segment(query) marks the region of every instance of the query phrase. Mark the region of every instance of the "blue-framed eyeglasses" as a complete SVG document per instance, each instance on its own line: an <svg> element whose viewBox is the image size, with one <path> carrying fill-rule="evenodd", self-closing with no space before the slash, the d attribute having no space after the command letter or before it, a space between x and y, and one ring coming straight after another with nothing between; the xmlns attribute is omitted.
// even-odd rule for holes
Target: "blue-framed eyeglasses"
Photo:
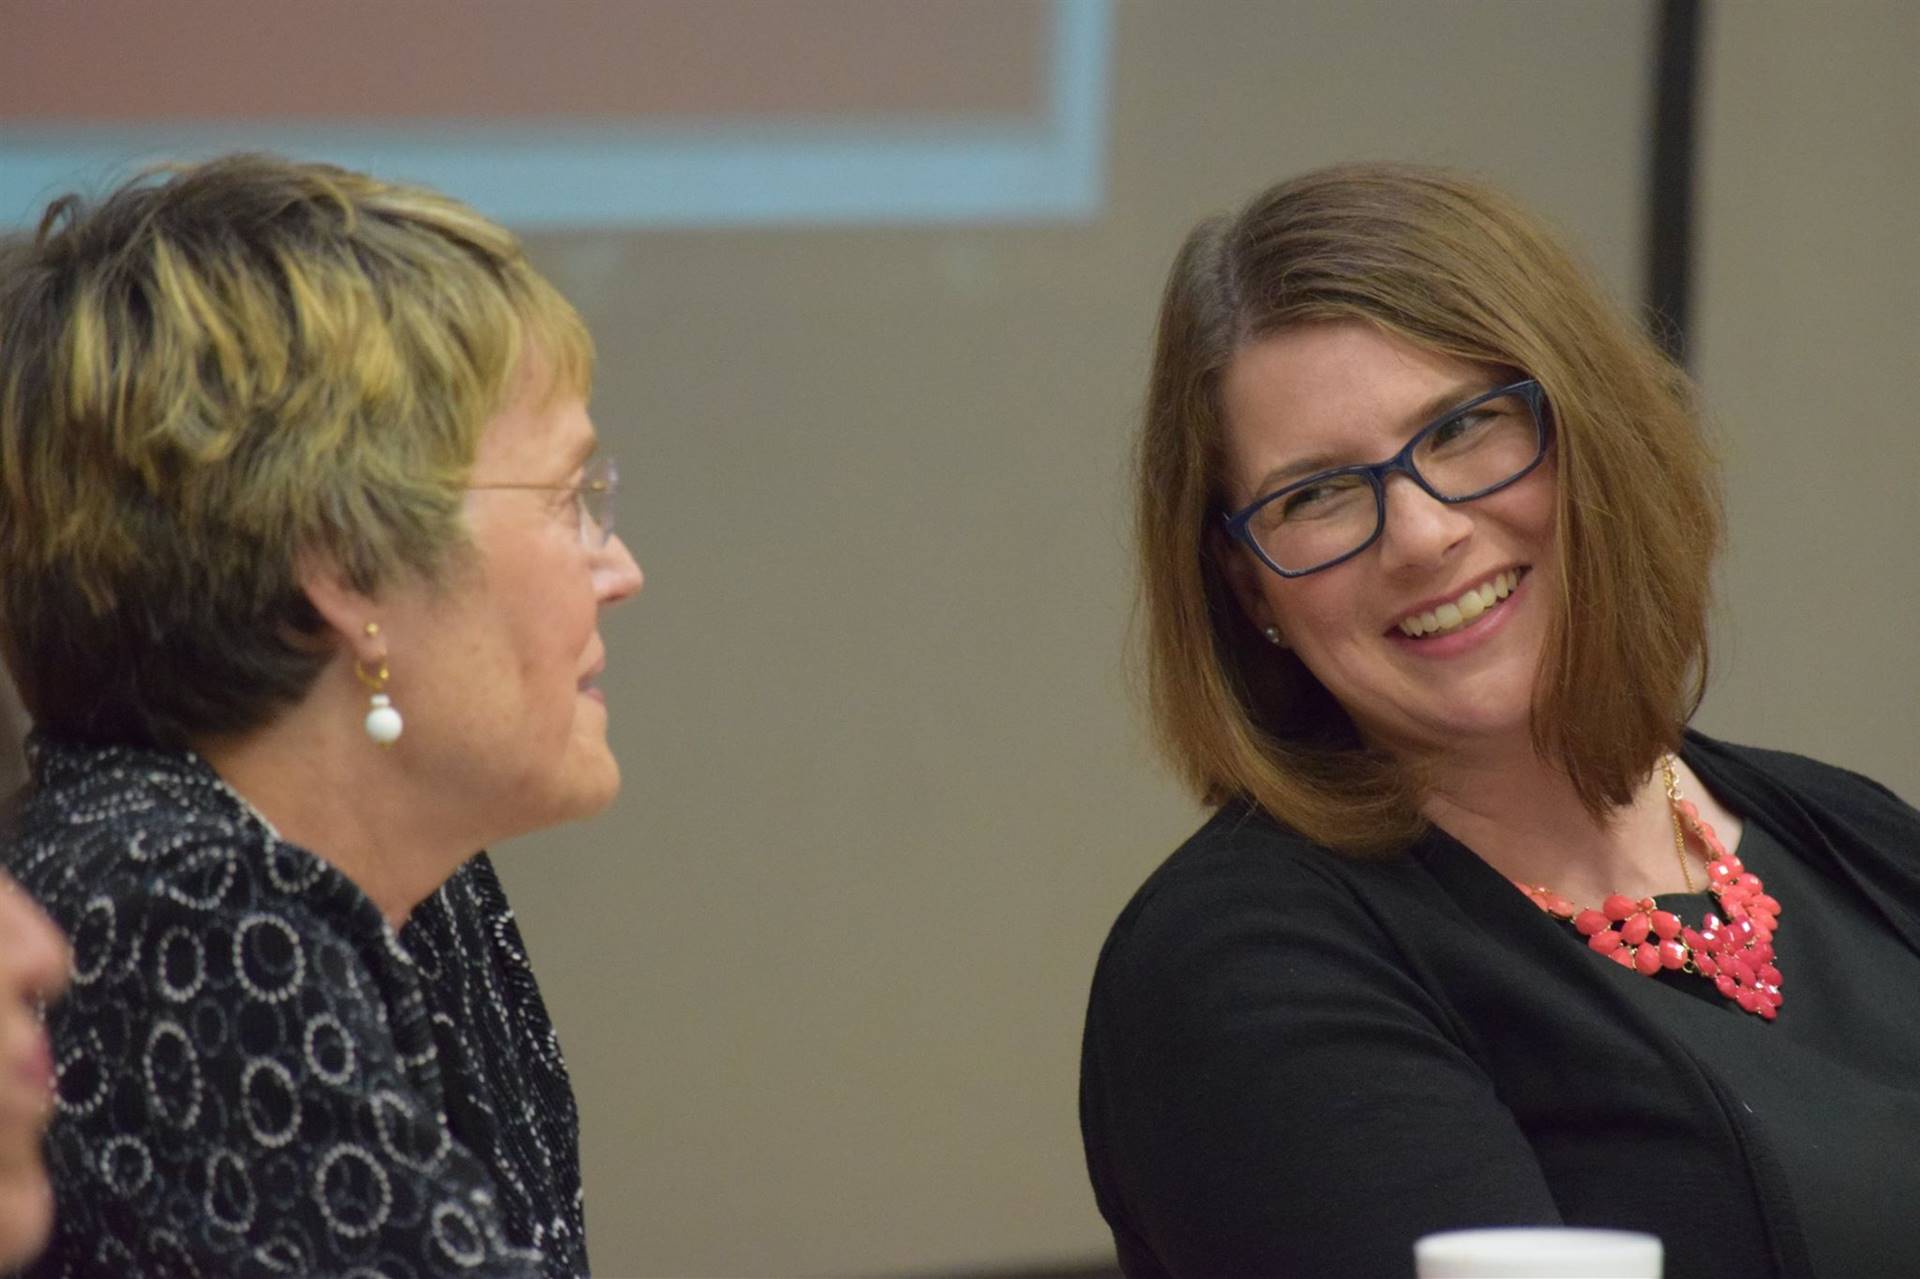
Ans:
<svg viewBox="0 0 1920 1279"><path fill-rule="evenodd" d="M540 491L551 492L569 491L573 493L579 521L579 534L582 545L590 549L600 549L609 542L614 530L614 500L618 487L618 469L613 457L602 455L589 462L578 483L559 485L500 483L469 485L472 490Z"/></svg>
<svg viewBox="0 0 1920 1279"><path fill-rule="evenodd" d="M1386 521L1386 478L1395 472L1405 474L1426 493L1442 503L1459 504L1485 497L1518 481L1534 469L1547 454L1551 434L1540 383L1527 379L1490 390L1422 427L1394 457L1380 463L1335 468L1297 480L1222 518L1230 535L1251 549L1268 568L1284 577L1299 577L1329 568L1361 553L1377 540Z"/></svg>

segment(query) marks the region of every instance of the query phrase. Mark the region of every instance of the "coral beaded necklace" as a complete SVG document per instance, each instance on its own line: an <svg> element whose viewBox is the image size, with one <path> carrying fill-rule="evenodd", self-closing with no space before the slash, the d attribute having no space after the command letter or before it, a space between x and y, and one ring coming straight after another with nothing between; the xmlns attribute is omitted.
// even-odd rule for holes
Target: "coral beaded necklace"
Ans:
<svg viewBox="0 0 1920 1279"><path fill-rule="evenodd" d="M1781 974L1774 965L1773 936L1782 907L1724 846L1695 806L1681 797L1671 754L1660 761L1675 832L1676 848L1689 891L1694 887L1687 852L1689 836L1707 860L1708 889L1717 899L1725 918L1709 910L1697 928L1685 926L1677 916L1657 908L1652 897L1635 901L1620 894L1609 895L1597 909L1582 909L1545 887L1513 882L1545 912L1573 924L1595 951L1648 977L1663 969L1678 970L1712 980L1720 993L1744 1010L1772 1022L1781 1004Z"/></svg>

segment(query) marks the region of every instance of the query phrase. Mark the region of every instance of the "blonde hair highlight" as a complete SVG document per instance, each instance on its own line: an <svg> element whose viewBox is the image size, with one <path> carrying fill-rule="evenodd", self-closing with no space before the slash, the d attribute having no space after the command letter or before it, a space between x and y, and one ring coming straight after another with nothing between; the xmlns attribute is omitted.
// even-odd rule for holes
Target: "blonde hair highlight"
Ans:
<svg viewBox="0 0 1920 1279"><path fill-rule="evenodd" d="M42 724L81 736L178 746L201 734L248 729L303 694L326 659L317 621L296 580L304 556L322 556L369 592L405 574L438 583L465 539L460 500L483 426L505 405L530 354L537 353L553 393L586 393L592 377L592 344L575 310L531 268L512 234L449 197L325 165L243 155L145 173L97 202L66 195L0 258L0 597L7 655L27 707ZM61 650L95 649L101 660L65 661Z"/></svg>

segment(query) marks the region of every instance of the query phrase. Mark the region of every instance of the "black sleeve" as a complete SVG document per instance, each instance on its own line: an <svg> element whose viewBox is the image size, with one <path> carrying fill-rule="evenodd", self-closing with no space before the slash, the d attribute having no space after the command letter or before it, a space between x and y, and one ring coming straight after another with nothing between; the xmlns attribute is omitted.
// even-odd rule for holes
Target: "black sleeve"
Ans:
<svg viewBox="0 0 1920 1279"><path fill-rule="evenodd" d="M490 1171L453 1137L442 1114L424 1008L391 1004L393 978L303 902L282 900L263 907L228 889L231 861L208 859L206 878L174 877L143 893L96 896L67 921L74 943L74 981L48 1019L57 1057L59 1101L47 1144L57 1199L55 1240L32 1275L538 1275L539 1257L505 1240Z"/></svg>
<svg viewBox="0 0 1920 1279"><path fill-rule="evenodd" d="M1122 917L1102 955L1091 1000L1083 1052L1082 1123L1095 1190L1130 1276L1410 1275L1414 1239L1434 1230L1496 1224L1559 1224L1559 1215L1534 1154L1490 1082L1351 889L1314 868L1259 854L1197 861L1162 879Z"/></svg>

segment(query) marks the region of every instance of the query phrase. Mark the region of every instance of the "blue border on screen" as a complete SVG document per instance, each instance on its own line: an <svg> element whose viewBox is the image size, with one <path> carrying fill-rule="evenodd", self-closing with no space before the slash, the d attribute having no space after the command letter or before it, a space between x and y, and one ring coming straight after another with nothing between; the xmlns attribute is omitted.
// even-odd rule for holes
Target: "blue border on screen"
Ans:
<svg viewBox="0 0 1920 1279"><path fill-rule="evenodd" d="M209 126L11 126L0 138L0 227L27 225L53 196L72 189L97 193L142 164L250 148L331 162L445 190L502 222L524 228L661 228L1090 220L1104 204L1112 0L1053 0L1047 115L1036 122L999 127L974 123L850 126L773 125L690 127L545 126L357 127L244 124Z"/></svg>

